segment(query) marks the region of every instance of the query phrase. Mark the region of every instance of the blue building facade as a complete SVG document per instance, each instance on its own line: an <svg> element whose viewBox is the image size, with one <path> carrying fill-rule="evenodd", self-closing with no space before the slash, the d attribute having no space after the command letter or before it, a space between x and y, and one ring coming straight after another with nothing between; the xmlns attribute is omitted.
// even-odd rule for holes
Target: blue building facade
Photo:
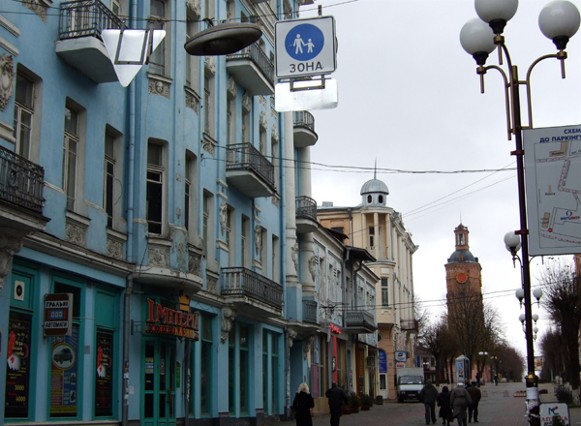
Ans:
<svg viewBox="0 0 581 426"><path fill-rule="evenodd" d="M308 164L309 150L318 138L309 112L277 113L274 107L274 22L297 17L301 1L292 0L104 0L3 2L0 15L0 271L0 424L99 424L150 425L258 423L264 418L287 416L295 385L312 380L310 351L314 335L322 342L329 322L322 313L314 265L317 202L311 199ZM164 29L165 38L127 88L120 85L100 35L103 29ZM257 21L264 33L258 42L240 51L222 56L189 56L182 47L190 38L213 23ZM333 375L330 352L319 372L325 386ZM363 269L365 284L375 277ZM345 370L351 362L343 350ZM356 332L374 333L374 326Z"/></svg>

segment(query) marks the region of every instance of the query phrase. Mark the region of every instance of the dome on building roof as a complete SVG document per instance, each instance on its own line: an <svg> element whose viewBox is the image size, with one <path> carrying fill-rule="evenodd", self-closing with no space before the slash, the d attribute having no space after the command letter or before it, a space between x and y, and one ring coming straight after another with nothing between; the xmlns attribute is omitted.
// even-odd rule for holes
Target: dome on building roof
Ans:
<svg viewBox="0 0 581 426"><path fill-rule="evenodd" d="M448 259L448 263L465 263L467 262L476 263L478 262L478 258L473 255L469 250L464 250L461 249L454 251Z"/></svg>
<svg viewBox="0 0 581 426"><path fill-rule="evenodd" d="M390 194L387 185L382 181L375 178L364 183L359 194L362 195L373 193L381 193L386 195Z"/></svg>

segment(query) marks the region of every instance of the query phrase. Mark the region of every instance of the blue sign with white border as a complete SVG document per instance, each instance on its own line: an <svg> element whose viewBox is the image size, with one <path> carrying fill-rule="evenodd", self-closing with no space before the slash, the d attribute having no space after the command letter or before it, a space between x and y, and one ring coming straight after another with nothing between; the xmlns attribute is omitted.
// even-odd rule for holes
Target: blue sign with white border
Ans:
<svg viewBox="0 0 581 426"><path fill-rule="evenodd" d="M290 78L299 78L307 76L331 74L336 68L336 55L335 24L333 16L315 18L279 21L275 25L275 65L277 78L283 79Z"/></svg>

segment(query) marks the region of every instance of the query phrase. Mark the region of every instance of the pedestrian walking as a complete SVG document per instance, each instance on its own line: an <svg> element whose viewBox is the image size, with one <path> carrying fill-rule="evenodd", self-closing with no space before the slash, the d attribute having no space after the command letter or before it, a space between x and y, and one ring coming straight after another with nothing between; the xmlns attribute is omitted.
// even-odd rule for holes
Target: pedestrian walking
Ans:
<svg viewBox="0 0 581 426"><path fill-rule="evenodd" d="M435 386L431 382L430 380L426 380L424 387L421 390L419 394L420 401L424 403L426 425L430 425L432 423L436 423L435 407L438 396L438 392Z"/></svg>
<svg viewBox="0 0 581 426"><path fill-rule="evenodd" d="M449 390L447 386L443 386L442 391L438 396L437 404L439 407L439 417L442 418L442 425L449 426L451 421L453 420L451 405L450 398L450 394Z"/></svg>
<svg viewBox="0 0 581 426"><path fill-rule="evenodd" d="M295 395L292 406L295 414L296 426L312 426L312 410L314 406L314 400L311 394L310 394L308 385L305 383L300 384L297 392Z"/></svg>
<svg viewBox="0 0 581 426"><path fill-rule="evenodd" d="M469 424L473 418L475 423L478 422L478 405L481 398L481 392L477 385L475 381L472 381L471 386L467 388L467 390L471 398L472 402L468 407L468 420Z"/></svg>
<svg viewBox="0 0 581 426"><path fill-rule="evenodd" d="M342 407L343 403L347 404L347 397L345 393L342 389L337 386L337 383L333 382L331 388L327 390L325 395L328 399L328 401L330 412L330 426L339 426L340 421L340 417L342 413Z"/></svg>
<svg viewBox="0 0 581 426"><path fill-rule="evenodd" d="M467 426L467 409L468 405L472 403L470 395L465 388L463 382L459 382L455 388L450 392L450 403L452 407L453 417L458 418L458 426Z"/></svg>

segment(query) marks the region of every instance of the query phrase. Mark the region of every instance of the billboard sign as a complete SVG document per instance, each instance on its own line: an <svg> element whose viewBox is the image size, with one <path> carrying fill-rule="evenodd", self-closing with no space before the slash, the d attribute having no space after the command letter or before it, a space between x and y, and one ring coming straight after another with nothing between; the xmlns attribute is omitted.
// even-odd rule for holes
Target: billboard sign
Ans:
<svg viewBox="0 0 581 426"><path fill-rule="evenodd" d="M525 173L529 228L530 235L529 244L529 255L560 255L581 253L581 125L531 129L523 130L523 141L525 152Z"/></svg>

